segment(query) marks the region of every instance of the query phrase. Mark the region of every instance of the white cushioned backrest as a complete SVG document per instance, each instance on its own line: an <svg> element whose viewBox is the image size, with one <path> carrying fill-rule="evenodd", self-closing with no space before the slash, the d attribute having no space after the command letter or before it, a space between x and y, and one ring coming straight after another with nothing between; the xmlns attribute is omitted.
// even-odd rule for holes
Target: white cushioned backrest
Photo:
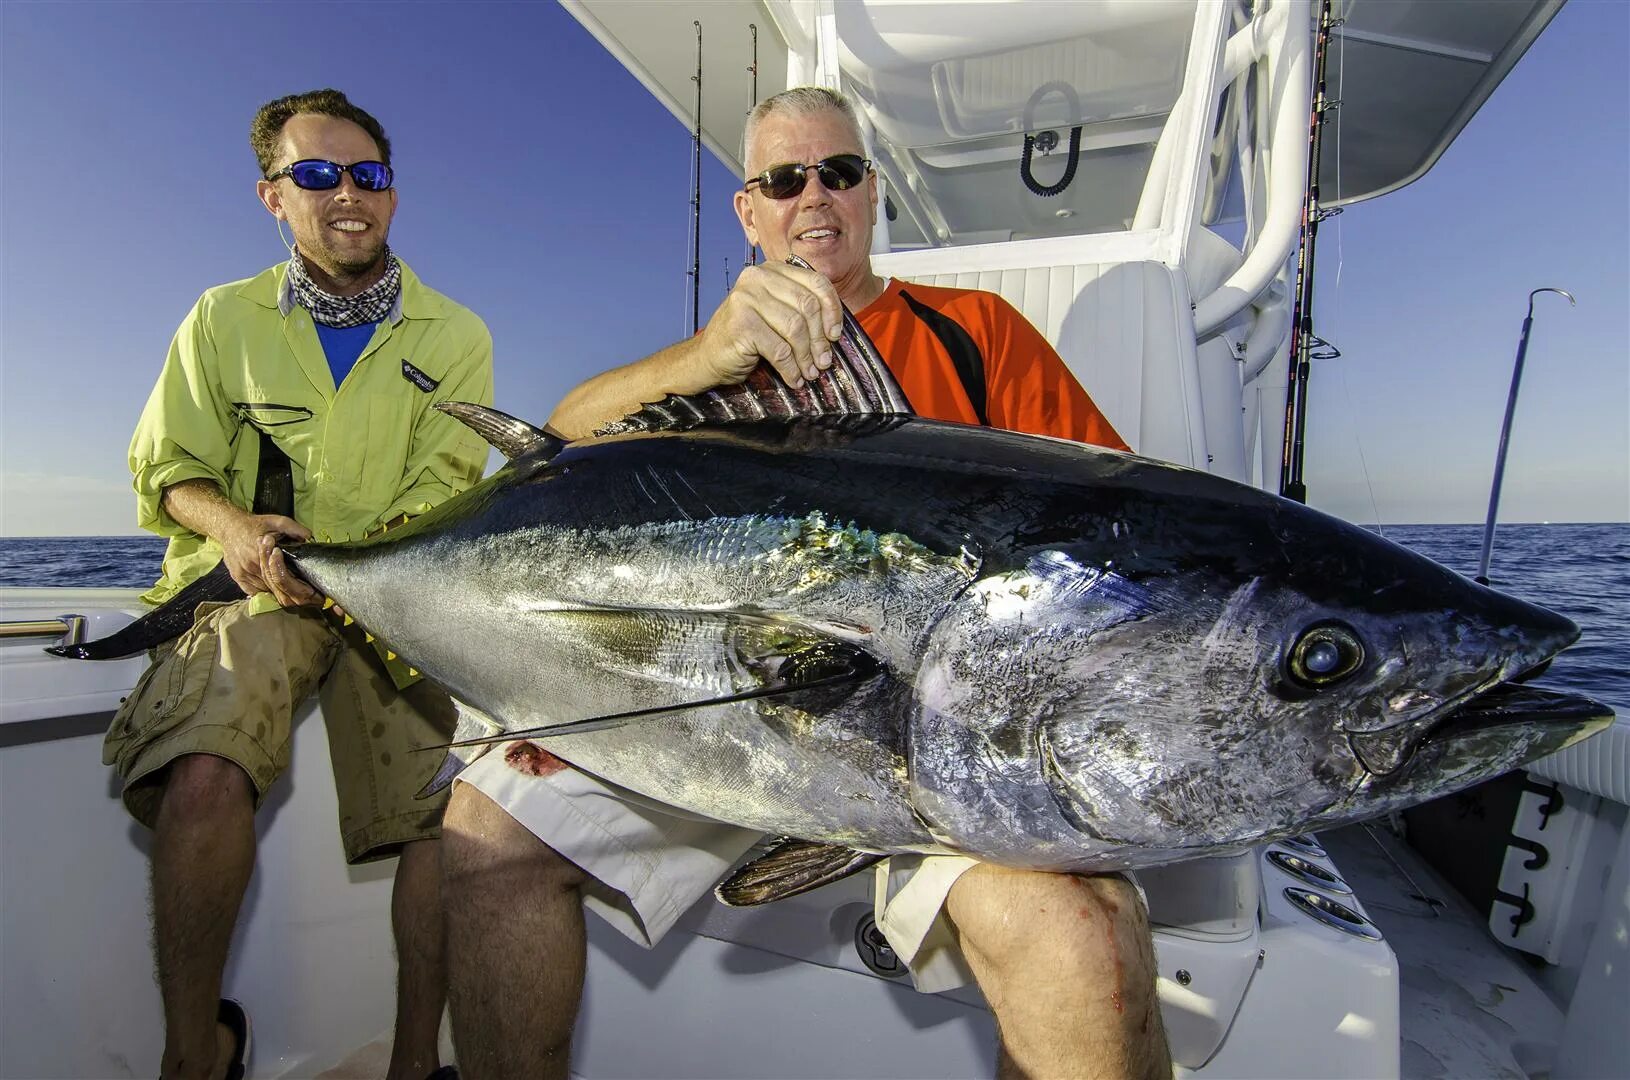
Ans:
<svg viewBox="0 0 1630 1080"><path fill-rule="evenodd" d="M1172 269L1154 262L1056 264L997 270L970 269L913 274L913 251L873 256L877 272L921 284L981 289L1002 295L1048 339L1117 430L1138 453L1190 465L1204 461L1203 435L1198 432L1197 392L1192 385L1194 346L1186 287ZM942 249L932 254L943 267L946 252Z"/></svg>

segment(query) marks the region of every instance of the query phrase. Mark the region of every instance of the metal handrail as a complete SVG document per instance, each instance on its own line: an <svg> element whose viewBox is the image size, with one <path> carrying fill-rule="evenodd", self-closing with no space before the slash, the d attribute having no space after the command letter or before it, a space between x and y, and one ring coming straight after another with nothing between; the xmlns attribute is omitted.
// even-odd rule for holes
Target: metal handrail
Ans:
<svg viewBox="0 0 1630 1080"><path fill-rule="evenodd" d="M62 644L75 644L83 642L86 624L85 616L74 614L66 614L54 619L6 621L0 622L0 639L31 637L50 637L62 639Z"/></svg>

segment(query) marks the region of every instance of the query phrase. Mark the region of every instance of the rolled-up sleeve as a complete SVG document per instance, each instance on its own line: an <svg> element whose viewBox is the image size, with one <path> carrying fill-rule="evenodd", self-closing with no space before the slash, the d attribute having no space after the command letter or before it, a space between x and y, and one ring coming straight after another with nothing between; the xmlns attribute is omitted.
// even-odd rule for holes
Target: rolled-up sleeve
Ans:
<svg viewBox="0 0 1630 1080"><path fill-rule="evenodd" d="M165 536L185 535L192 531L172 519L161 505L164 488L198 477L215 481L225 492L236 427L231 409L223 398L215 362L215 350L207 332L203 297L176 331L162 370L138 421L129 449L129 464L138 501L137 522L140 527Z"/></svg>
<svg viewBox="0 0 1630 1080"><path fill-rule="evenodd" d="M488 445L478 434L452 417L427 406L415 420L412 444L399 492L381 521L390 521L403 514L412 516L475 485L481 479L488 456ZM460 401L491 406L494 392L491 333L473 313L463 313L472 325L461 329L460 337L470 343L432 395L432 404L447 401Z"/></svg>

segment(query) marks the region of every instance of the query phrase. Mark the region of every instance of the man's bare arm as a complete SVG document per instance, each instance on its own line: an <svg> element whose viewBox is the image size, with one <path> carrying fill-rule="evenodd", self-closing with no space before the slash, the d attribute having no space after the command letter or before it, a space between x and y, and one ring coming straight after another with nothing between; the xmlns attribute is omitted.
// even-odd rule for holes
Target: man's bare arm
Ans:
<svg viewBox="0 0 1630 1080"><path fill-rule="evenodd" d="M648 357L589 379L569 392L552 414L548 424L568 440L586 436L601 426L671 394L693 394L743 381L762 358L769 361L790 385L799 386L831 365L831 344L842 330L842 305L833 286L818 273L781 263L745 268L729 295L699 336L682 341Z"/></svg>
<svg viewBox="0 0 1630 1080"><path fill-rule="evenodd" d="M228 572L247 596L270 591L284 607L321 602L321 595L288 571L277 545L280 540L306 541L312 537L309 530L291 518L280 515L258 515L245 511L229 501L213 480L194 478L166 487L162 495L162 507L176 522L215 541L222 549Z"/></svg>

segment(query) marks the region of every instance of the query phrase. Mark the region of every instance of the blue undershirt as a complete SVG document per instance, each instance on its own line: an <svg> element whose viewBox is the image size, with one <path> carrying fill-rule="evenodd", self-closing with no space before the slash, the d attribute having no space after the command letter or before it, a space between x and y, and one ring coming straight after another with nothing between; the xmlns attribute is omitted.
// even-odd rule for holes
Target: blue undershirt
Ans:
<svg viewBox="0 0 1630 1080"><path fill-rule="evenodd" d="M338 389L346 376L352 369L371 338L377 325L378 321L347 328L337 328L315 323L315 328L333 376L334 386Z"/></svg>

